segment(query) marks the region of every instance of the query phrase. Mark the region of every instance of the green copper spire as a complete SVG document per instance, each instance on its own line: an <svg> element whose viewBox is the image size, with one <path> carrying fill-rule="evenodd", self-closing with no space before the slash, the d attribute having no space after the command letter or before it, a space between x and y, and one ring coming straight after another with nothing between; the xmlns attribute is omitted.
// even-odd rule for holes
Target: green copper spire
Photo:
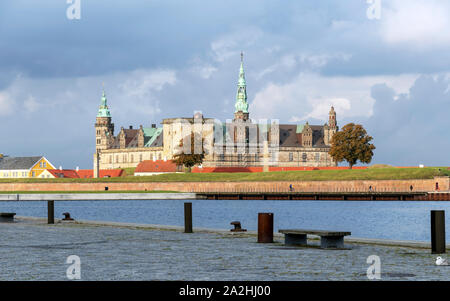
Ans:
<svg viewBox="0 0 450 301"><path fill-rule="evenodd" d="M245 113L248 113L248 107L247 98L246 85L245 74L243 64L243 54L241 51L241 62L239 76L238 85L237 96L236 94L235 112L243 111L241 112Z"/></svg>
<svg viewBox="0 0 450 301"><path fill-rule="evenodd" d="M111 117L111 115L109 109L107 105L107 99L104 90L103 91L101 101L101 102L97 116L98 117Z"/></svg>

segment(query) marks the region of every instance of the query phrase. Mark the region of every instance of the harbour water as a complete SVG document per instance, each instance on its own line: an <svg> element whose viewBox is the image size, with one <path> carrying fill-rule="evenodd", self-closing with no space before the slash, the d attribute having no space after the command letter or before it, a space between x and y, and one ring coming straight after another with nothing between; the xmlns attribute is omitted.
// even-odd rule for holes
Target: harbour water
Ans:
<svg viewBox="0 0 450 301"><path fill-rule="evenodd" d="M189 200L193 205L193 221L194 227L221 229L231 229L230 221L240 221L243 227L249 230L257 230L257 212L274 212L274 230L285 228L297 228L352 231L352 237L388 239L399 240L430 241L430 210L446 210L446 224L450 225L450 203L446 202L354 201L288 201L258 200ZM62 212L68 212L76 219L169 225L182 226L184 222L183 207L184 200L131 201L61 201L55 202L55 218L62 218ZM47 202L0 202L0 212L14 212L20 216L26 216L47 217ZM445 238L450 242L450 230Z"/></svg>

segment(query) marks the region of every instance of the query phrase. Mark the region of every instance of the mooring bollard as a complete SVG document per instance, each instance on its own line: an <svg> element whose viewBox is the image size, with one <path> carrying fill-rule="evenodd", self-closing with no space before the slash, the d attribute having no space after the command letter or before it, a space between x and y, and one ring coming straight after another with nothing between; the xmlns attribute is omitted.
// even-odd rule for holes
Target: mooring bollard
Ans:
<svg viewBox="0 0 450 301"><path fill-rule="evenodd" d="M273 213L258 213L258 243L273 243Z"/></svg>
<svg viewBox="0 0 450 301"><path fill-rule="evenodd" d="M193 233L192 222L192 203L184 203L185 224L185 233Z"/></svg>
<svg viewBox="0 0 450 301"><path fill-rule="evenodd" d="M431 238L432 254L441 254L446 252L445 231L445 211L441 210L431 210Z"/></svg>
<svg viewBox="0 0 450 301"><path fill-rule="evenodd" d="M54 224L54 201L48 201L48 224Z"/></svg>

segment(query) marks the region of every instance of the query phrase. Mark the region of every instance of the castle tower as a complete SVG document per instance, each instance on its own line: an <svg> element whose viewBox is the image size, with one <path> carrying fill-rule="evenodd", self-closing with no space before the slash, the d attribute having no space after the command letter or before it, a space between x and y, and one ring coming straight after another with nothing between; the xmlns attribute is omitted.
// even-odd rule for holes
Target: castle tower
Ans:
<svg viewBox="0 0 450 301"><path fill-rule="evenodd" d="M234 121L240 120L245 121L247 121L249 117L247 97L246 86L245 74L243 64L243 54L241 51L241 62L239 76L237 93L236 98L234 118Z"/></svg>
<svg viewBox="0 0 450 301"><path fill-rule="evenodd" d="M329 113L329 117L328 124L325 124L324 128L324 143L329 146L330 144L331 146L331 140L333 136L336 132L338 130L336 117L336 113L333 106L332 106Z"/></svg>
<svg viewBox="0 0 450 301"><path fill-rule="evenodd" d="M329 120L328 124L330 128L335 128L337 127L336 114L336 113L333 106L332 106L330 111L329 114Z"/></svg>
<svg viewBox="0 0 450 301"><path fill-rule="evenodd" d="M313 132L308 122L305 123L302 133L302 146L305 147L312 147L313 143Z"/></svg>
<svg viewBox="0 0 450 301"><path fill-rule="evenodd" d="M106 149L110 146L110 142L114 135L114 125L111 121L111 115L107 104L107 100L104 90L103 92L101 102L98 113L96 117L95 129L96 131L96 153L100 153L102 150Z"/></svg>

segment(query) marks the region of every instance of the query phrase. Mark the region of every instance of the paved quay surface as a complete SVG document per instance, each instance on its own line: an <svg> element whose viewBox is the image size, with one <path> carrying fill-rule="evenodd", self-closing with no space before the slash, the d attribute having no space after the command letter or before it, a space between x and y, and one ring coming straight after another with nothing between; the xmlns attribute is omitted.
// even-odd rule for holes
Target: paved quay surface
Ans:
<svg viewBox="0 0 450 301"><path fill-rule="evenodd" d="M40 219L19 219L14 223L0 223L0 231L2 238L0 242L0 280L67 280L66 271L69 266L66 262L67 256L76 255L81 258L81 280L262 280L367 280L366 272L370 264L366 262L368 255L378 255L381 260L381 280L450 280L450 266L439 267L434 265L435 256L427 249L348 243L345 250L321 250L316 247L300 248L285 247L280 236L275 236L276 244L257 244L254 234L234 234L214 231L185 234L175 229L168 230L82 224L72 223L58 223L54 225L48 225ZM318 246L318 240L311 243ZM443 256L449 259L448 253Z"/></svg>

